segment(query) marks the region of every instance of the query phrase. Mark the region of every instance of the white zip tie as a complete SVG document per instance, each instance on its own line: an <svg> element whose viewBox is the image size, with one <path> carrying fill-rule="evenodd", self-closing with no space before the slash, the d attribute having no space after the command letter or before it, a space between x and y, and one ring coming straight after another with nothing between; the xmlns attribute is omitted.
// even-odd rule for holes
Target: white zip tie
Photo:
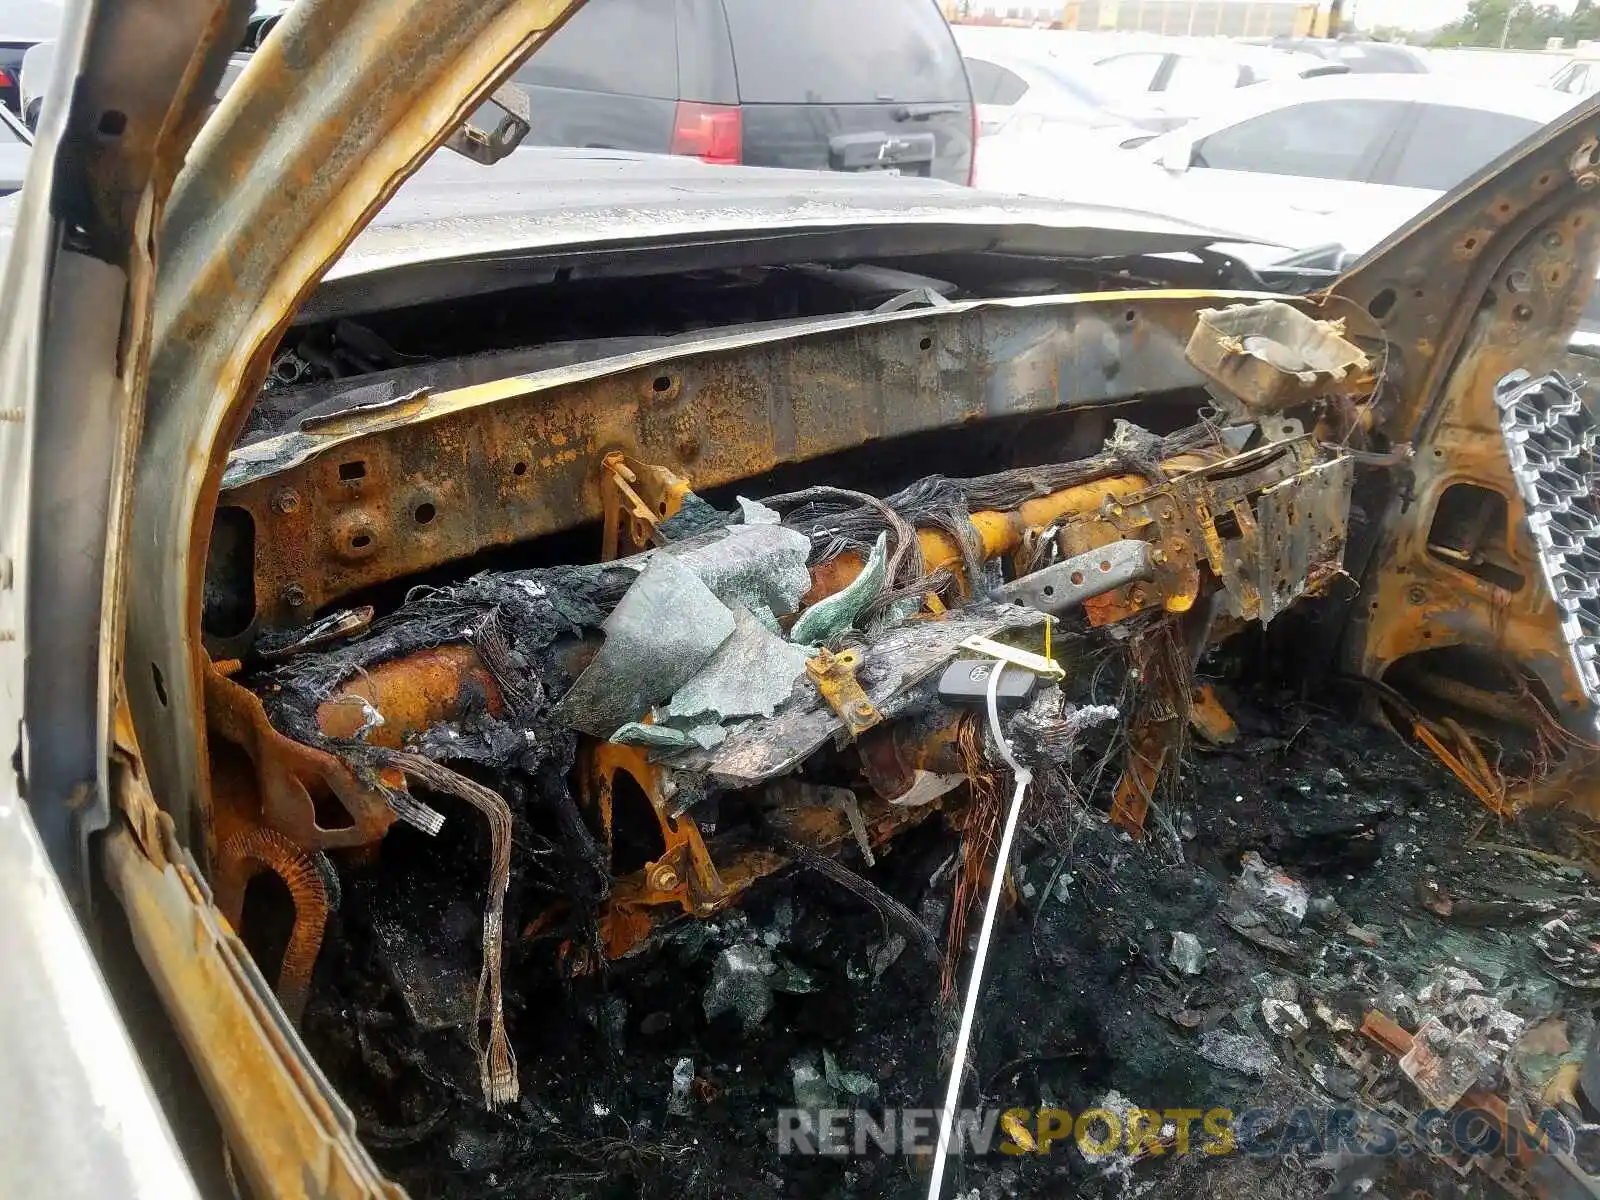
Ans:
<svg viewBox="0 0 1600 1200"><path fill-rule="evenodd" d="M1016 785L1001 837L960 1023L941 1120L940 1131L927 1200L938 1200L948 1154L983 974L1011 850L1019 820L1023 797L1032 779L1031 772L1015 759L1000 727L997 700L999 679L1007 663L998 659L989 679L986 698L989 728L1003 758L1013 771Z"/></svg>

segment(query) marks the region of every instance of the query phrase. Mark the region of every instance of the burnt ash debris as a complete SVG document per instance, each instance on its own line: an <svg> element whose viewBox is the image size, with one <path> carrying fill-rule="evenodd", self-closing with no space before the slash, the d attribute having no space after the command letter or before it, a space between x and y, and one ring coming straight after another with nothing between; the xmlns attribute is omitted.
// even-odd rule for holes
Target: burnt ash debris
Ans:
<svg viewBox="0 0 1600 1200"><path fill-rule="evenodd" d="M1051 832L1026 831L1013 864L1014 900L998 926L966 1104L1084 1110L1117 1098L1146 1109L1272 1109L1278 1119L1258 1136L1275 1146L1293 1113L1352 1108L1397 1123L1428 1106L1400 1065L1358 1035L1365 1013L1377 1008L1414 1030L1435 1016L1454 1031L1490 1038L1483 1067L1504 1094L1539 1094L1564 1064L1586 1057L1594 994L1559 983L1526 935L1557 911L1585 911L1591 880L1559 853L1573 833L1548 819L1467 837L1483 814L1440 767L1319 702L1254 686L1229 697L1245 734L1234 747L1191 754L1171 803L1181 851L1159 839L1135 844L1103 818L1109 780ZM362 1135L414 1196L611 1195L911 1197L926 1193L914 1161L876 1153L856 1160L777 1155L774 1112L819 1099L846 1109L932 1108L941 1089L952 1014L938 999L938 968L876 910L805 870L764 882L741 908L667 929L654 950L579 979L553 971L547 946L512 948L508 1024L525 1073L522 1099L502 1111L484 1111L453 1030L419 1030L380 967L364 912L454 907L458 992L474 979L472 892L429 875L427 888L407 882L440 866L436 847L417 859L421 835L408 831L381 866L355 873L308 1010L306 1036L359 1118ZM1464 1179L1424 1154L1361 1162L1321 1161L1322 1155L1180 1155L1168 1150L1126 1161L1084 1155L1062 1142L1049 1155L989 1156L959 1162L951 1194L1211 1197L1514 1196L1477 1170ZM857 872L938 930L950 905L952 840L931 823L911 831ZM1282 944L1261 944L1232 923L1241 906L1282 930ZM825 1056L877 1090L828 1087ZM1180 934L1200 945L1202 961L1173 962ZM1440 891L1466 914L1458 921L1434 911ZM1105 728L1083 750L1091 759L1118 736ZM1467 903L1509 903L1489 923ZM1587 1102L1580 1088L1572 1120L1581 1139ZM1504 1012L1524 1023L1514 1038Z"/></svg>
<svg viewBox="0 0 1600 1200"><path fill-rule="evenodd" d="M964 583L979 598L993 582L968 518L1123 470L1160 480L1160 461L1215 439L1203 426L1163 439L1126 426L1096 458L963 480L932 477L887 498L817 487L719 511L695 496L658 531L665 545L630 561L483 573L449 586L420 588L345 644L296 643L251 681L279 730L340 755L371 778L398 768L418 794L395 794L397 813L445 812L438 832L398 824L375 860L341 865L346 902L335 913L307 1009L304 1035L356 1113L362 1137L415 1196L892 1196L925 1194L915 1158L779 1158L772 1138L777 1108L935 1106L953 1033L950 980L970 938L967 917L994 835L1003 767L973 720L960 747L973 802L915 826L884 848L826 854L752 825L798 869L757 884L741 907L662 928L638 954L607 964L597 928L614 866L572 792L579 729L708 762L723 740L791 708L820 711L799 644L874 645L903 625L909 602L952 581L924 574L915 529L941 529L962 546ZM1135 619L1120 642L1067 627L1058 653L1074 665L1067 688L1049 687L1006 719L1009 740L1035 779L992 959L964 1101L976 1105L1112 1109L1361 1104L1373 1119L1402 1123L1430 1096L1407 1067L1360 1038L1363 1015L1378 1008L1416 1030L1440 1068L1422 1076L1440 1101L1460 1084L1531 1091L1586 1049L1599 956L1586 932L1596 915L1549 856L1497 855L1495 879L1526 894L1481 898L1487 853L1459 836L1472 810L1444 775L1378 732L1255 682L1232 696L1247 736L1228 748L1190 747L1143 844L1105 820L1125 732L1121 722L1088 729L1091 710L1133 712L1129 646L1162 627ZM1494 1180L1436 1170L1425 1155L1399 1162L1166 1155L1090 1155L1066 1144L1051 1154L960 1161L949 1195L1040 1194L1280 1197L1421 1187L1436 1195L1493 1195ZM472 646L497 684L499 712L481 695L398 750L321 732L316 710L349 681L385 662L452 643ZM815 565L846 553L862 556L866 583L800 633L783 630ZM703 776L678 801L713 831L738 824L744 798ZM911 719L937 707L930 682L915 679L895 693L894 718ZM1532 828L1529 839L1554 848L1561 834ZM1505 927L1532 919L1538 934L1522 938Z"/></svg>

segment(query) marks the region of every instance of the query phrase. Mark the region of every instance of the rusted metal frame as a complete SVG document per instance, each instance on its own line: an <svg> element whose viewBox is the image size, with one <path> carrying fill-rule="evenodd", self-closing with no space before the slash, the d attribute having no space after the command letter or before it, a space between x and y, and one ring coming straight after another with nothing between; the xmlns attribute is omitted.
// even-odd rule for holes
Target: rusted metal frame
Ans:
<svg viewBox="0 0 1600 1200"><path fill-rule="evenodd" d="M1563 119L1523 160L1392 238L1333 288L1350 305L1384 307L1388 288L1395 303L1380 319L1396 351L1407 357L1398 403L1380 427L1392 440L1415 440L1411 482L1391 496L1381 522L1383 533L1366 565L1356 564L1366 602L1354 606L1343 653L1348 670L1378 679L1397 661L1418 652L1456 646L1475 648L1534 674L1555 699L1563 720L1572 724L1587 707L1562 643L1553 606L1533 567L1519 500L1498 438L1493 387L1513 367L1552 365L1565 355L1565 340L1593 286L1600 247L1600 174L1595 167L1599 106L1590 102ZM1486 488L1507 499L1513 559L1526 582L1511 593L1431 554L1427 543L1438 500L1458 481Z"/></svg>
<svg viewBox="0 0 1600 1200"><path fill-rule="evenodd" d="M1129 727L1126 765L1115 789L1109 815L1112 822L1135 838L1142 838L1149 808L1159 784L1181 749L1184 721L1177 714L1146 710L1142 701L1141 710Z"/></svg>
<svg viewBox="0 0 1600 1200"><path fill-rule="evenodd" d="M128 694L153 790L175 818L183 842L199 842L209 795L201 699L204 656L199 639L204 561L226 454L265 375L273 342L324 270L411 172L577 4L561 0L492 0L471 4L415 0L305 0L290 9L206 123L178 180L160 239L163 255L155 295L145 436L138 460L131 520L127 638Z"/></svg>
<svg viewBox="0 0 1600 1200"><path fill-rule="evenodd" d="M1207 684L1197 684L1190 693L1189 727L1211 745L1231 745L1239 740L1240 732L1236 722L1217 694L1214 686Z"/></svg>
<svg viewBox="0 0 1600 1200"><path fill-rule="evenodd" d="M253 1194L287 1197L404 1200L404 1191L384 1178L359 1142L355 1119L296 1036L243 944L222 919L193 861L174 844L174 858L163 867L151 862L128 830L118 826L105 838L103 859L109 884L128 914L134 946L149 973L218 1116L233 1157Z"/></svg>
<svg viewBox="0 0 1600 1200"><path fill-rule="evenodd" d="M1027 501L1012 511L983 510L970 514L970 522L977 537L981 557L987 560L1009 555L1050 527L1062 526L1059 538L1061 553L1067 558L1125 536L1112 527L1101 527L1097 521L1074 523L1072 519L1117 508L1129 497L1145 493L1150 485L1143 475L1126 474L1109 476ZM809 604L844 587L859 574L863 564L862 556L851 552L813 567L813 587L802 600ZM930 573L943 569L959 571L963 563L961 547L947 532L935 529L919 529L918 537L925 570ZM1160 465L1171 475L1199 469L1217 460L1217 452L1207 451L1182 454ZM1093 531L1094 537L1080 543L1068 538L1068 531L1081 528Z"/></svg>
<svg viewBox="0 0 1600 1200"><path fill-rule="evenodd" d="M1534 673L1555 699L1564 720L1572 723L1587 706L1560 635L1554 603L1540 580L1525 529L1522 507L1499 439L1492 398L1494 384L1511 368L1536 362L1546 347L1525 345L1520 336L1523 325L1556 320L1548 305L1564 308L1578 301L1571 287L1557 283L1549 304L1531 291L1515 301L1503 295L1492 311L1484 313L1461 355L1450 385L1418 445L1411 496L1391 503L1375 567L1363 584L1369 604L1359 607L1347 638L1347 662L1361 673L1377 679L1397 660L1418 652L1458 645L1484 650ZM1495 491L1508 502L1511 563L1523 574L1523 587L1511 592L1429 552L1428 536L1441 497L1458 482ZM1580 274L1600 256L1595 214L1583 209L1560 219L1564 227L1527 238L1501 267L1501 282L1513 275L1544 279ZM1572 241L1582 244L1575 269L1566 258Z"/></svg>
<svg viewBox="0 0 1600 1200"><path fill-rule="evenodd" d="M1250 498L1293 484L1303 476L1320 470L1317 450L1311 439L1303 437L1267 446L1182 473L1166 481L1107 502L1095 513L1065 524L1059 537L1063 555L1071 556L1118 538L1139 537L1153 543L1154 579L1150 585L1136 584L1091 600L1084 606L1092 625L1112 624L1148 607L1162 606L1170 613L1188 613L1199 597L1202 585L1201 566L1207 567L1213 577L1226 583L1238 617L1257 620L1263 611L1258 579L1270 578L1263 562ZM1216 528L1218 513L1232 515L1241 535L1225 541Z"/></svg>
<svg viewBox="0 0 1600 1200"><path fill-rule="evenodd" d="M666 852L640 870L615 880L598 917L601 946L606 958L618 959L633 951L660 924L687 915L702 919L735 902L749 886L791 864L791 854L758 846L723 847L715 860L691 814L671 816L665 769L648 762L646 750L596 742L585 748L582 774L585 802L603 826L603 841L609 844L612 828L615 781L620 772L631 776L648 798L660 824ZM768 822L781 834L799 844L824 852L854 836L844 807L819 801L769 809ZM868 847L882 845L903 829L926 818L936 805L904 809L871 797L858 805ZM554 910L536 916L523 931L524 937L534 937L553 927ZM588 957L576 955L574 970L587 969Z"/></svg>
<svg viewBox="0 0 1600 1200"><path fill-rule="evenodd" d="M239 748L249 757L255 769L262 824L292 840L303 851L367 845L379 840L395 819L394 811L381 791L363 782L347 764L328 752L306 746L278 732L269 721L259 696L224 676L208 662L204 679L207 722L217 737ZM351 819L348 826L327 828L319 824L312 793L316 792L335 798Z"/></svg>
<svg viewBox="0 0 1600 1200"><path fill-rule="evenodd" d="M1508 1192L1531 1181L1541 1196L1600 1195L1592 1175L1585 1171L1570 1152L1555 1144L1540 1124L1536 1124L1522 1099L1515 1099L1509 1104L1499 1095L1476 1084L1465 1093L1454 1110L1474 1112L1492 1122L1498 1134L1499 1157L1475 1163L1486 1173L1507 1188ZM1398 1061L1411 1053L1416 1042L1412 1034L1382 1012L1374 1010L1367 1013L1358 1032ZM1528 1173L1526 1177L1506 1178L1496 1167L1505 1164L1504 1171L1519 1168ZM1408 1109L1397 1105L1408 1117L1415 1118Z"/></svg>
<svg viewBox="0 0 1600 1200"><path fill-rule="evenodd" d="M276 874L288 889L293 909L293 925L278 971L277 994L290 1020L298 1023L308 997L315 963L334 902L326 884L333 867L320 852L309 851L262 823L262 802L257 778L247 754L217 738L211 744L214 803L212 888L219 911L233 929L242 930L246 889L253 878L265 870ZM172 858L164 852L155 861L163 864ZM265 972L271 965L260 963Z"/></svg>
<svg viewBox="0 0 1600 1200"><path fill-rule="evenodd" d="M345 594L499 546L575 527L603 516L599 465L613 450L688 477L705 490L869 442L979 419L1114 402L1199 385L1200 377L1183 359L1183 342L1197 306L1218 298L1205 293L1128 293L1023 303L977 302L935 310L832 318L805 332L731 334L656 355L587 366L588 379L513 379L430 397L414 414L372 414L324 431L290 433L253 446L230 465L222 502L246 510L254 524L258 625L291 626Z"/></svg>

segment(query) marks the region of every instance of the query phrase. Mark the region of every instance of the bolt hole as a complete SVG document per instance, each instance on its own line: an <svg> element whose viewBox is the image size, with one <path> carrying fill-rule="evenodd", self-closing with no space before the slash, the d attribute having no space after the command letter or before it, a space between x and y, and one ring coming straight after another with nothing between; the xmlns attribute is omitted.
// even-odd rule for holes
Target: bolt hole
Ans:
<svg viewBox="0 0 1600 1200"><path fill-rule="evenodd" d="M1434 449L1432 452L1434 457L1439 458L1443 458L1443 451L1440 449Z"/></svg>
<svg viewBox="0 0 1600 1200"><path fill-rule="evenodd" d="M1055 593L1054 585L1045 585L1042 589L1042 594L1047 597L1052 597Z"/></svg>
<svg viewBox="0 0 1600 1200"><path fill-rule="evenodd" d="M518 462L513 465L512 471L513 475L519 477L526 475L529 465L525 462Z"/></svg>
<svg viewBox="0 0 1600 1200"><path fill-rule="evenodd" d="M1070 577L1071 581L1074 585L1080 585L1084 583L1085 577L1081 571L1073 571Z"/></svg>
<svg viewBox="0 0 1600 1200"><path fill-rule="evenodd" d="M414 518L417 524L424 525L433 521L437 514L435 506L431 503L424 502L416 507L414 511Z"/></svg>
<svg viewBox="0 0 1600 1200"><path fill-rule="evenodd" d="M1418 288L1413 290L1413 295L1415 299L1424 299L1426 294L1424 289Z"/></svg>
<svg viewBox="0 0 1600 1200"><path fill-rule="evenodd" d="M162 672L156 664L151 663L153 685L159 702L164 708L170 706Z"/></svg>
<svg viewBox="0 0 1600 1200"><path fill-rule="evenodd" d="M1513 315L1516 320L1520 322L1526 322L1532 319L1533 315L1533 310L1527 304L1522 304L1516 306L1513 310Z"/></svg>
<svg viewBox="0 0 1600 1200"><path fill-rule="evenodd" d="M1137 319L1137 310L1129 308L1124 312L1124 321L1129 324L1134 323Z"/></svg>
<svg viewBox="0 0 1600 1200"><path fill-rule="evenodd" d="M668 503L663 499L658 506L659 514L664 517L667 515Z"/></svg>
<svg viewBox="0 0 1600 1200"><path fill-rule="evenodd" d="M351 547L355 549L362 549L370 545L372 541L371 535L362 533L352 536L350 543Z"/></svg>
<svg viewBox="0 0 1600 1200"><path fill-rule="evenodd" d="M1103 572L1109 572L1111 569L1111 564L1109 560L1102 560L1099 565L1099 569Z"/></svg>
<svg viewBox="0 0 1600 1200"><path fill-rule="evenodd" d="M98 133L108 137L120 137L125 131L127 124L127 116L119 110L108 110L101 114L98 124Z"/></svg>
<svg viewBox="0 0 1600 1200"><path fill-rule="evenodd" d="M1468 237L1463 244L1464 249L1470 252L1476 249L1478 243L1476 238Z"/></svg>
<svg viewBox="0 0 1600 1200"><path fill-rule="evenodd" d="M1374 295L1368 305L1369 313L1376 319L1381 321L1391 313L1398 299L1396 292L1393 288L1385 288Z"/></svg>
<svg viewBox="0 0 1600 1200"><path fill-rule="evenodd" d="M1548 173L1538 177L1537 186L1542 188L1548 185L1551 178Z"/></svg>
<svg viewBox="0 0 1600 1200"><path fill-rule="evenodd" d="M361 459L339 464L338 472L341 481L354 481L365 477L367 470L366 463Z"/></svg>
<svg viewBox="0 0 1600 1200"><path fill-rule="evenodd" d="M1513 294L1525 292L1529 289L1529 277L1525 271L1512 271L1506 279L1506 289Z"/></svg>
<svg viewBox="0 0 1600 1200"><path fill-rule="evenodd" d="M653 390L658 393L664 393L670 391L673 385L671 377L663 375L655 378L652 384Z"/></svg>
<svg viewBox="0 0 1600 1200"><path fill-rule="evenodd" d="M931 349L933 343L931 337L924 337L920 339L919 344L920 349L924 351Z"/></svg>

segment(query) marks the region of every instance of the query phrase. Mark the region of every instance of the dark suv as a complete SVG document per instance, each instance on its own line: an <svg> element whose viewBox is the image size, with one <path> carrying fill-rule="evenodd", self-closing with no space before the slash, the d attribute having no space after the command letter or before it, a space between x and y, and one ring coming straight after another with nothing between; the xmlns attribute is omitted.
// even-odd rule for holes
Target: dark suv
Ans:
<svg viewBox="0 0 1600 1200"><path fill-rule="evenodd" d="M528 142L692 155L717 163L837 170L886 170L970 183L975 140L973 103L958 47L934 0L590 0L513 78L531 93L533 129Z"/></svg>

